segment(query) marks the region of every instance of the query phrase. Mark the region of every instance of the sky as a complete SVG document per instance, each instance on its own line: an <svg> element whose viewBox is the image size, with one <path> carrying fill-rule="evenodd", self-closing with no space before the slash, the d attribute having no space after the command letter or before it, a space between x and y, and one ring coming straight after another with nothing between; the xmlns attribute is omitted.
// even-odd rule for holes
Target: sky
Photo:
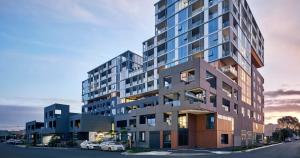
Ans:
<svg viewBox="0 0 300 158"><path fill-rule="evenodd" d="M119 54L128 50L141 54L142 48L142 42L154 35L154 9L153 4L158 0L91 0L87 1L71 0L0 0L0 120L0 129L18 129L23 127L25 122L36 119L42 121L42 107L55 103L71 104L71 111L80 112L81 104L81 82L88 77L86 72ZM265 67L259 70L265 78L265 117L266 123L275 123L278 118L284 115L291 115L300 118L300 77L299 70L300 62L300 16L300 0L271 0L248 0L251 9L265 39Z"/></svg>

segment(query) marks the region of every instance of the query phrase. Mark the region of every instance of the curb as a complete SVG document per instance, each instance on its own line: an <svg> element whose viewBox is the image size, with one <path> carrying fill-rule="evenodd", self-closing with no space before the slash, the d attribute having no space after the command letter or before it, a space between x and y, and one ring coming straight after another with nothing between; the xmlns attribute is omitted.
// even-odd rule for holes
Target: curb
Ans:
<svg viewBox="0 0 300 158"><path fill-rule="evenodd" d="M253 151L262 149L267 148L278 145L282 144L284 143L277 143L279 144L274 144L266 146L264 146L256 148L250 149L239 151L209 151L209 153L176 153L160 151L143 152L139 153L132 153L124 152L120 154L124 155L128 155L128 156L132 155L136 155L143 156L141 155L148 156L192 156L214 155L220 155L233 154L247 152L251 152ZM208 151L207 149L206 151Z"/></svg>

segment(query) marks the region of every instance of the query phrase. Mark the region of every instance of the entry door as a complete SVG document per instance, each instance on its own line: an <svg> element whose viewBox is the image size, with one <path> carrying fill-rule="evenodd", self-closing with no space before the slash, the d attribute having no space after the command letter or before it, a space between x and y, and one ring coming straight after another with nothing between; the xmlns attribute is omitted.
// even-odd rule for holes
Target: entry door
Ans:
<svg viewBox="0 0 300 158"><path fill-rule="evenodd" d="M150 148L154 148L156 149L160 148L160 132L158 131L150 131L149 134L149 146Z"/></svg>

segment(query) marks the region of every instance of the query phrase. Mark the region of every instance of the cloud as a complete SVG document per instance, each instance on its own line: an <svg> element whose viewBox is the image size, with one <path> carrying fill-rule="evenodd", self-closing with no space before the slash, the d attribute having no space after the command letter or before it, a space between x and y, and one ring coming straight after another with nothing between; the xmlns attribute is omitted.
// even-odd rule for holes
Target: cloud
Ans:
<svg viewBox="0 0 300 158"><path fill-rule="evenodd" d="M269 112L267 113L274 112L295 112L300 113L300 105L282 105L278 106L268 106L264 108L264 112Z"/></svg>
<svg viewBox="0 0 300 158"><path fill-rule="evenodd" d="M300 95L300 91L298 90L280 90L282 89L275 91L268 91L264 93L266 97L274 97L283 96L296 95Z"/></svg>

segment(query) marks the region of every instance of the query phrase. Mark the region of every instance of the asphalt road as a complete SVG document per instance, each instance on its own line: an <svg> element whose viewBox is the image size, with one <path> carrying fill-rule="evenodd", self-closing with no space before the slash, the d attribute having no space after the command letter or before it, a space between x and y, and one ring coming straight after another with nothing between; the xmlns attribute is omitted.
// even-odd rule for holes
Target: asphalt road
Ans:
<svg viewBox="0 0 300 158"><path fill-rule="evenodd" d="M286 143L271 147L243 153L238 153L222 155L206 155L198 156L200 155L195 156L191 155L190 156L184 155L186 156L176 156L172 155L166 156L128 156L122 155L118 152L106 152L89 150L71 149L64 149L42 148L27 148L17 147L12 145L0 144L0 157L3 158L118 158L127 157L127 158L131 157L136 158L141 157L143 158L148 157L155 158L153 157L160 158L180 157L187 158L201 157L206 158L300 158L300 142Z"/></svg>

